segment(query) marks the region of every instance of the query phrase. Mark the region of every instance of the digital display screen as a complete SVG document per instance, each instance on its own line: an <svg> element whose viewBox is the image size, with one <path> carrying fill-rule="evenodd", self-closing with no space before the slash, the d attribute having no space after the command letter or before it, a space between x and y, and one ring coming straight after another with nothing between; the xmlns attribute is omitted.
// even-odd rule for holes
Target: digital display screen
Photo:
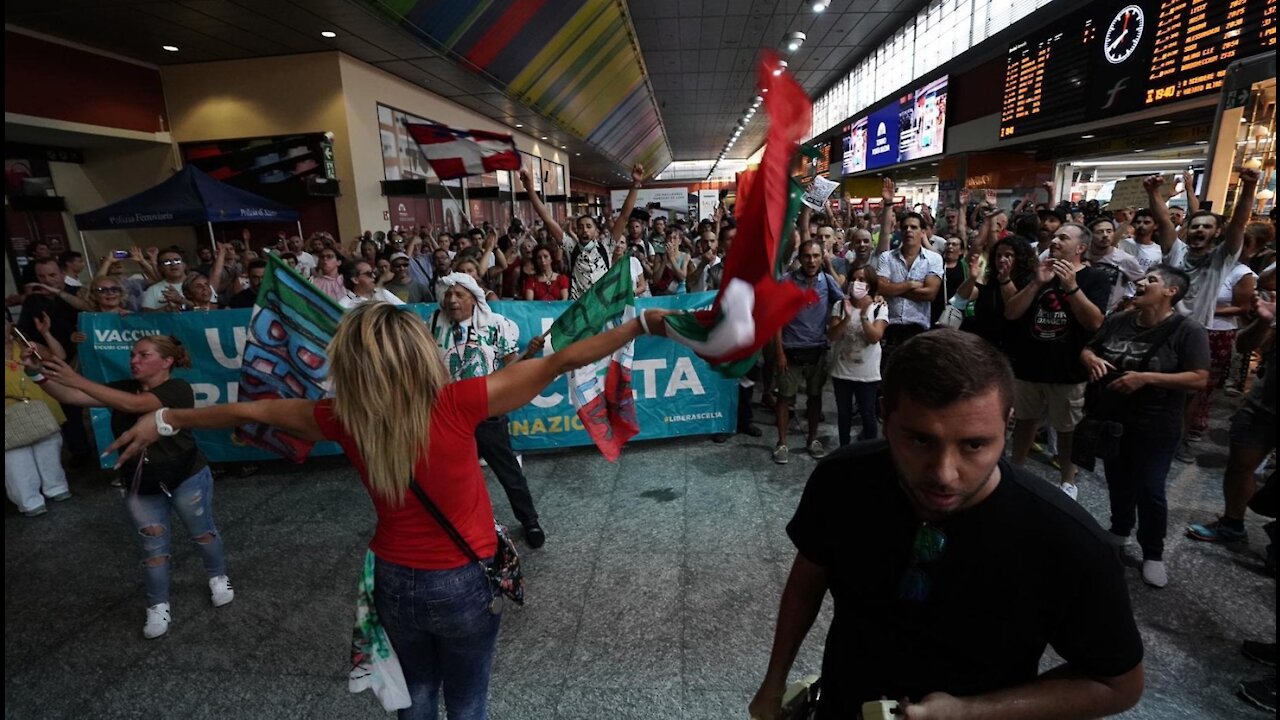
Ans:
<svg viewBox="0 0 1280 720"><path fill-rule="evenodd" d="M898 162L900 113L897 103L873 111L868 118L867 151L867 169L873 169L887 166Z"/></svg>
<svg viewBox="0 0 1280 720"><path fill-rule="evenodd" d="M842 171L844 175L865 171L867 167L866 155L867 151L867 135L868 117L862 117L853 123L843 137L844 143L844 152L842 166Z"/></svg>
<svg viewBox="0 0 1280 720"><path fill-rule="evenodd" d="M903 97L900 101L900 114L899 161L910 161L937 155L943 152L944 142L948 77L944 76Z"/></svg>
<svg viewBox="0 0 1280 720"><path fill-rule="evenodd" d="M1001 114L1001 139L1014 138L1090 120L1103 119L1170 102L1207 95L1220 89L1228 66L1236 60L1274 50L1276 39L1276 0L1098 0L1009 47L1006 59L1006 75Z"/></svg>

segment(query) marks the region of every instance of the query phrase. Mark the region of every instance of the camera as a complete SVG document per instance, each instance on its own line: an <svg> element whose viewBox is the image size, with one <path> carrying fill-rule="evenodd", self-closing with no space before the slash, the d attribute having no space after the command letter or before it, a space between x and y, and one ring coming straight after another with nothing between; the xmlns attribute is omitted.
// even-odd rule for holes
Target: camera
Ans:
<svg viewBox="0 0 1280 720"><path fill-rule="evenodd" d="M113 250L112 253L112 257L118 260L131 258L130 252L125 250Z"/></svg>

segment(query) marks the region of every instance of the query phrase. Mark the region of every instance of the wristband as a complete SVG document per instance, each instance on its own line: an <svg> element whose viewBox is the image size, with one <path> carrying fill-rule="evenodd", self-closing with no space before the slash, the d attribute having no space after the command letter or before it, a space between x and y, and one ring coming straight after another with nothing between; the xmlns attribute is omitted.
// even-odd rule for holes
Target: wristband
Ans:
<svg viewBox="0 0 1280 720"><path fill-rule="evenodd" d="M33 374L28 374L32 381L39 385L42 385L48 382L48 378L41 373L37 373Z"/></svg>
<svg viewBox="0 0 1280 720"><path fill-rule="evenodd" d="M154 414L154 419L158 435L166 437L171 437L177 434L178 430L164 420L164 414L168 408L161 407Z"/></svg>
<svg viewBox="0 0 1280 720"><path fill-rule="evenodd" d="M1080 286L1078 285L1071 290L1065 291L1064 295L1068 296L1072 295L1080 291Z"/></svg>
<svg viewBox="0 0 1280 720"><path fill-rule="evenodd" d="M644 311L642 311L636 315L643 332L643 334L648 335L652 334L649 329L645 317Z"/></svg>

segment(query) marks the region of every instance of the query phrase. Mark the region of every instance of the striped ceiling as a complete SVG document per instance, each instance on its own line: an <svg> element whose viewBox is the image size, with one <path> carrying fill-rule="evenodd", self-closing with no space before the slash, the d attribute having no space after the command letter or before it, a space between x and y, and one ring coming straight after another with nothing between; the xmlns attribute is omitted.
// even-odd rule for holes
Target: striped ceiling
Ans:
<svg viewBox="0 0 1280 720"><path fill-rule="evenodd" d="M382 0L376 5L445 53L502 84L512 96L626 166L641 163L652 173L664 168L673 158L624 1L620 0Z"/></svg>

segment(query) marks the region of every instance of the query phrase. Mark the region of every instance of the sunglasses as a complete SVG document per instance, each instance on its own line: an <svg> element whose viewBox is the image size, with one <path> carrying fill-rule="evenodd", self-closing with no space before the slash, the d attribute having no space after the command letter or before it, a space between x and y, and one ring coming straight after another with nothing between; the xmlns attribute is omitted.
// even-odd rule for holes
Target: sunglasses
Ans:
<svg viewBox="0 0 1280 720"><path fill-rule="evenodd" d="M122 292L122 288L115 286L97 286L93 288L94 292L101 294L119 294Z"/></svg>
<svg viewBox="0 0 1280 720"><path fill-rule="evenodd" d="M357 276L376 277L378 274L371 270L367 271L363 271L356 273Z"/></svg>
<svg viewBox="0 0 1280 720"><path fill-rule="evenodd" d="M171 266L182 265L185 261L181 259L174 259L173 258L169 259L160 261L160 265L168 267Z"/></svg>
<svg viewBox="0 0 1280 720"><path fill-rule="evenodd" d="M391 265L392 269L396 270L407 269L410 265L407 263L395 263Z"/></svg>
<svg viewBox="0 0 1280 720"><path fill-rule="evenodd" d="M899 599L918 604L926 602L932 589L932 579L928 572L928 567L936 563L941 557L947 546L947 537L940 529L927 525L921 525L914 536L910 563L900 582Z"/></svg>

